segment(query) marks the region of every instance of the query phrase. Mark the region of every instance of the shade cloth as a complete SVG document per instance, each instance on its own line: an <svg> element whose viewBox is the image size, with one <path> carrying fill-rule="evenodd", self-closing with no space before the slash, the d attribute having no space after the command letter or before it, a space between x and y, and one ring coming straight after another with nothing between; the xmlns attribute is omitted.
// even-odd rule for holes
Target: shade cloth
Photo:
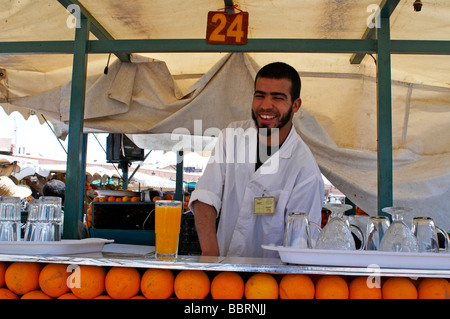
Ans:
<svg viewBox="0 0 450 319"><path fill-rule="evenodd" d="M295 119L296 129L312 150L324 175L357 205L370 214L376 214L377 167L376 56L366 56L361 64L349 64L350 54L313 54L267 53L228 54L224 53L185 53L131 54L131 63L122 63L112 56L108 75L101 74L109 56L103 54L89 55L85 124L86 131L126 132L139 146L150 149L192 148L201 144L203 149L213 147L215 133L232 121L249 118L254 76L259 67L269 62L283 61L295 66L302 78L302 107ZM450 121L450 81L450 56L392 55L392 93L394 176L394 203L414 208L412 215L432 216L437 224L448 230L450 226L448 214L450 186L449 169L450 137L447 133ZM239 7L250 14L249 38L326 38L349 39L360 38L366 29L372 0L354 1L319 0L297 1L263 1L247 0L239 2ZM0 103L8 113L17 109L27 117L30 109L51 117L58 134L63 137L67 133L72 55L0 55ZM207 1L195 0L188 3L174 0L136 1L126 4L111 0L102 1L85 0L80 1L116 39L147 39L205 38L205 25L206 13L223 7L223 1ZM67 27L68 12L57 2L48 0L16 1L0 0L1 11L0 16L0 41L59 40L74 40L74 30ZM400 2L391 17L391 39L434 40L450 40L450 2L443 0L425 1L421 13L413 12L412 0ZM212 138L183 138L187 132Z"/></svg>

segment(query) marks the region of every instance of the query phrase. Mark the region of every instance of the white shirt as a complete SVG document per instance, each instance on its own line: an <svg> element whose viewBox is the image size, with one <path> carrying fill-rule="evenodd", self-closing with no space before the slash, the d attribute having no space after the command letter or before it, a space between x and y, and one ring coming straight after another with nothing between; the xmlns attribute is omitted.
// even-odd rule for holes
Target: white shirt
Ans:
<svg viewBox="0 0 450 319"><path fill-rule="evenodd" d="M322 203L324 194L324 186L320 171L312 154L293 127L279 150L274 154L255 172L256 152L256 127L253 120L232 122L229 127L222 131L215 148L203 175L196 185L196 189L191 195L190 204L197 200L213 206L220 215L220 219L217 234L220 256L271 257L278 257L278 252L262 249L261 244L267 244L282 245L284 234L285 223L289 212L304 212L309 213L309 220L320 224ZM275 197L275 214L254 214L254 198L263 196Z"/></svg>

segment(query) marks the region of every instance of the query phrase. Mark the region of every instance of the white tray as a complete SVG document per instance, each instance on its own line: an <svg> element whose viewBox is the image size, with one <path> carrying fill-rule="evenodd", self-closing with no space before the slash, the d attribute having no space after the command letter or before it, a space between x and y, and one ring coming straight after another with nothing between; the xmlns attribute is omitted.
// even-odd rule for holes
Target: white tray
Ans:
<svg viewBox="0 0 450 319"><path fill-rule="evenodd" d="M331 250L309 249L298 249L272 245L262 245L262 248L279 252L281 260L286 263L308 265L335 266L360 267L365 267L377 265L382 268L427 269L441 269L450 270L450 253L402 253L378 251L349 251Z"/></svg>
<svg viewBox="0 0 450 319"><path fill-rule="evenodd" d="M0 254L36 255L63 255L98 252L102 251L104 244L113 242L114 241L100 238L85 238L87 239L75 240L64 240L58 241L38 242L18 241L16 242L0 241Z"/></svg>

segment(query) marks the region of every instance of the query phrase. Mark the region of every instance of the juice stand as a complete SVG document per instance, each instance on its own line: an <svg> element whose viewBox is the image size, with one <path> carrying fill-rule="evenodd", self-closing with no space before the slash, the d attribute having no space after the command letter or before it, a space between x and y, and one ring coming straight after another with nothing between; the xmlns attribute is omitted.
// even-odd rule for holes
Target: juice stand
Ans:
<svg viewBox="0 0 450 319"><path fill-rule="evenodd" d="M39 110L39 102L58 94L57 105L66 100L61 113L46 110L68 124L69 142L64 230L64 239L77 242L77 226L82 208L85 153L85 136L91 129L129 134L136 144L152 148L172 146L181 140L168 142L167 135L182 126L181 132L202 135L207 126L221 128L232 119L241 119L246 113L254 65L272 59L302 60L296 54L305 54L307 60L321 67L304 72L304 76L318 85L318 91L309 95L312 103L319 102L312 97L323 96L324 85L320 80L325 78L334 84L343 81L350 87L351 83L360 81L365 84L352 91L371 93L354 96L342 103L350 106L356 97L362 105L355 112L369 120L376 127L365 126L373 140L367 143L354 121L346 128L345 117L354 114L329 109L327 114L305 112L297 124L308 124L302 135L310 145L324 174L333 182L339 182L352 201L374 214L383 214L382 210L400 199L418 207L417 199L402 192L396 199L394 187L414 186L414 174L401 176L401 186L394 183L394 164L405 172L415 169L423 174L425 180L443 185L443 193L432 193L428 201L439 203L431 209L441 224L446 221L445 213L435 208L446 203L444 196L448 190L445 181L445 155L434 156L434 162L443 164L431 170L423 158L411 166L403 165L411 160L411 151L431 152L430 145L412 140L408 148L399 150L398 144L408 140L408 130L392 131L415 123L416 118L406 121L407 115L414 112L411 97L425 90L436 110L443 110L438 98L447 96L448 88L439 81L445 72L435 71L417 83L413 81L415 74L392 73L391 59L399 55L398 65L404 61L406 70L421 63L407 61L411 56L418 55L447 61L450 51L448 35L443 31L430 40L416 39L415 35L400 33L401 27L393 23L391 15L399 22L411 16L413 8L392 0L383 1L370 11L369 2L356 5L326 7L324 2L310 10L313 17L322 17L323 23L311 34L306 27L303 36L297 36L295 31L285 35L268 26L264 12L270 12L275 22L296 20L289 12L296 12L306 19L309 13L290 2L278 3L272 11L265 5L249 4L241 7L249 13L248 21L252 35L246 43L207 43L204 38L205 23L188 28L172 23L156 37L138 38L138 31L130 36L122 28L119 39L114 39L111 20L116 7L98 7L90 1L61 1L47 6L61 16L60 26L70 20L66 8L77 18L73 28L60 35L51 32L57 40L45 38L22 41L19 37L2 40L0 53L12 59L18 55L56 55L63 65L66 55L73 56L71 76L64 76L48 91L8 100L11 108L32 106L45 114L45 109ZM82 241L82 252L68 245L66 253L27 251L28 247L12 248L22 253L11 251L0 254L0 260L7 262L55 263L99 266L109 270L116 267L168 269L177 274L184 270L206 271L212 279L217 272L237 271L247 279L252 273L289 274L305 274L313 276L364 276L430 278L450 278L446 254L425 257L412 255L412 260L386 257L388 262L381 265L383 258L371 259L363 253L356 256L351 264L343 264L350 256L337 254L308 256L308 260L289 260L281 249L281 259L234 257L207 258L196 255L180 255L175 263L156 261L151 245L122 246L99 239L92 238ZM184 94L166 77L168 70L152 56L162 57L168 53L167 60L178 60L176 54L201 54L202 59L192 60L189 69L201 68L212 55L222 52L220 61L204 73L205 77L181 72L175 78L186 85L201 78L198 84L189 87ZM353 158L352 145L338 147L327 135L309 135L319 125L315 118L322 118L327 124L331 113L336 118L328 132L336 125L335 139L350 131L359 133L367 149L357 149ZM242 108L233 101L224 103L233 105L219 116L208 108L220 98L209 99L204 96L221 93L221 89L241 87ZM162 80L163 94L157 91L158 85L147 87L137 80L135 89L125 92L128 80L152 73ZM446 8L442 2L440 9L433 8L434 23L416 14L420 28L430 22L432 31L442 28L440 18ZM142 110L156 94L166 108L150 108L147 113ZM115 60L102 75L98 75L99 64L103 70L105 56L115 54ZM176 199L182 200L182 161L180 161ZM396 101L401 96L406 97L406 109L399 115ZM107 108L101 108L105 92L115 98ZM231 13L238 11L231 1L226 0L224 11ZM246 70L239 81L228 81L237 70ZM210 120L196 132L198 117ZM337 77L334 67L342 66L344 57L346 65ZM325 67L322 58L338 55ZM208 84L214 84L221 79L222 84L208 92ZM342 168L356 166L351 177ZM222 9L224 3L217 0L217 5L207 11ZM198 97L198 105L177 103L186 100L190 102ZM418 70L426 75L428 63L424 63ZM35 8L24 6L27 18ZM21 77L11 70L11 82ZM355 21L346 21L346 14L357 17ZM390 39L393 31L400 35L400 39ZM150 57L142 57L134 53L150 53ZM364 102L371 99L372 112ZM354 181L353 176L359 176L361 185ZM106 8L110 16L99 14ZM143 86L152 92L147 97ZM171 6L161 6L162 13ZM428 167L430 174L425 175L424 167ZM446 147L445 142L434 147ZM98 39L90 40L90 33ZM173 6L182 4L173 0ZM71 97L68 105L65 97ZM365 87L367 82L373 90ZM279 56L267 55L276 52Z"/></svg>

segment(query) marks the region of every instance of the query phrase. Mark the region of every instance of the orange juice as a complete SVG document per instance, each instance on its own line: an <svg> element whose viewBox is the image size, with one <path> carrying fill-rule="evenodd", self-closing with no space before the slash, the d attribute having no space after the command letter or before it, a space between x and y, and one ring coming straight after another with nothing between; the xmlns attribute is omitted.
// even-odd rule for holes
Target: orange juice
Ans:
<svg viewBox="0 0 450 319"><path fill-rule="evenodd" d="M178 241L180 229L182 209L182 203L179 201L165 200L155 201L155 224L156 246L156 258L165 260L170 259L174 259L177 257Z"/></svg>

